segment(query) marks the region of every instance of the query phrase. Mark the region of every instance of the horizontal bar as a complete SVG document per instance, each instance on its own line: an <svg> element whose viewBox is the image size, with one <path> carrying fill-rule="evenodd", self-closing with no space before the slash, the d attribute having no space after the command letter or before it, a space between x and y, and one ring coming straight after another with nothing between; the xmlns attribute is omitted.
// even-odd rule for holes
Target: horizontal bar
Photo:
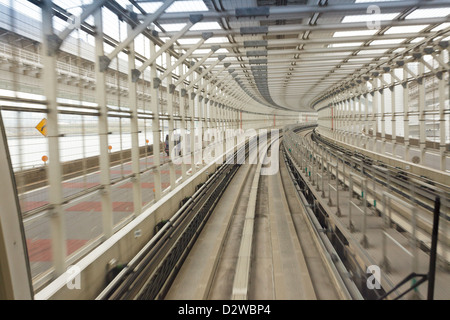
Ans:
<svg viewBox="0 0 450 320"><path fill-rule="evenodd" d="M352 201L350 201L350 205L351 204L356 208L363 214L364 214L364 211L359 207L360 206L356 204Z"/></svg>
<svg viewBox="0 0 450 320"><path fill-rule="evenodd" d="M414 257L412 253L409 251L401 244L395 239L391 236L385 231L383 231L383 234L387 237L399 247L407 254L411 256L412 257Z"/></svg>

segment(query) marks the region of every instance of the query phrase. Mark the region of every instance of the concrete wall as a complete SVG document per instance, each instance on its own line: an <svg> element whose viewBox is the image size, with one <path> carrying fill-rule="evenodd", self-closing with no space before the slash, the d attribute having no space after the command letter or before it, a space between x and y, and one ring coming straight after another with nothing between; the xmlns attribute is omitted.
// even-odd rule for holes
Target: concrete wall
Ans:
<svg viewBox="0 0 450 320"><path fill-rule="evenodd" d="M21 171L15 173L16 180L21 182L18 188L18 194L48 185L46 166L41 166L43 167L34 168ZM63 172L63 179L65 180L84 175L83 166L83 159L72 160L61 164ZM129 149L110 153L110 160L111 166L119 164L121 160L125 162L131 161L131 149ZM85 159L86 163L86 173L94 172L99 170L99 156L93 156ZM140 156L144 158L146 149L147 147L147 156L152 155L153 153L153 145L140 147ZM162 142L160 150L164 150L164 145Z"/></svg>

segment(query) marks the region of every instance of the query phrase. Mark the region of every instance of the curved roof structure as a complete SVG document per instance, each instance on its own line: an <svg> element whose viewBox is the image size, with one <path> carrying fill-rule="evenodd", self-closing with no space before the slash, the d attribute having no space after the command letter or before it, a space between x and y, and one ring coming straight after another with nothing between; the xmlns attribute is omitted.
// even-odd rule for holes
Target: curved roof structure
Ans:
<svg viewBox="0 0 450 320"><path fill-rule="evenodd" d="M162 1L146 0L118 0L105 2L105 7L127 23L143 26L141 30L177 56L206 72L206 78L216 76L217 80L227 77L234 82L223 80L225 86L236 89L236 84L246 95L238 95L240 100L244 96L251 97L251 101L275 109L291 111L313 111L319 102L343 86L347 86L370 74L395 65L396 61L410 57L416 48L447 41L450 29L449 17L450 3L444 0L418 1L314 0L229 0ZM70 14L80 13L80 5L87 7L87 1L75 1L59 0L55 9L61 18L71 24ZM120 32L119 36L110 34L112 43L118 46L115 51L123 50L126 46ZM88 19L81 24L87 30L92 30ZM227 72L217 73L223 70L224 66L229 67Z"/></svg>

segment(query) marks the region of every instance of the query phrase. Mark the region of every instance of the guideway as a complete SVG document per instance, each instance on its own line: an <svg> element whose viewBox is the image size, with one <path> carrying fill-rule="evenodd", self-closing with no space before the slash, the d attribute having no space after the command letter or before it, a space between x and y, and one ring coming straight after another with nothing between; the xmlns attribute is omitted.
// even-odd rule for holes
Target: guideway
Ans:
<svg viewBox="0 0 450 320"><path fill-rule="evenodd" d="M441 199L445 205L440 205L440 219L438 228L434 228L433 218L434 194L446 194L447 186L439 184L439 188L416 188L423 185L419 178L410 173L406 176L409 180L405 185L405 174L400 175L400 170L353 153L350 155L348 150L324 142L317 134L311 141L311 130L300 131L295 129L285 133L285 150L291 162L290 166L296 170L295 179L312 211L348 269L359 289L366 299L385 298L384 294L393 289L388 298L393 299L402 297L412 299L425 299L429 294L426 284L416 287L404 297L403 292L423 280L423 275L430 278L430 250L436 250L434 256L436 260L435 287L433 291L435 299L447 299L450 295L447 284L450 280L448 269L448 207L445 197ZM411 274L416 275L403 282ZM411 198L410 190L416 191ZM430 236L432 228L434 236ZM403 283L403 287L396 286Z"/></svg>
<svg viewBox="0 0 450 320"><path fill-rule="evenodd" d="M244 164L239 170L224 193L180 270L165 298L169 300L199 300L206 299L219 300L242 299L256 300L295 299L337 299L346 298L328 272L327 262L317 251L319 247L306 226L301 206L294 192L293 184L288 176L284 162L280 160L277 164L277 169L273 174L261 175L261 169L270 165ZM279 153L278 144L273 140L267 155L274 162L274 154Z"/></svg>

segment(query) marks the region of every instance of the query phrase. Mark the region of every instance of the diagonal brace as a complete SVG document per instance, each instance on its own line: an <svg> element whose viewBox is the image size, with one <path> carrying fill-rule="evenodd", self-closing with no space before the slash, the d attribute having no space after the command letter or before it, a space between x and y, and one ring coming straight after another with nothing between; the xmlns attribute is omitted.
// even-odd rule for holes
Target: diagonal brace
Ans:
<svg viewBox="0 0 450 320"><path fill-rule="evenodd" d="M213 53L219 49L219 46L212 46L211 49L211 51L207 54L200 60L198 61L175 83L175 86L177 86L181 83L193 72L209 58Z"/></svg>
<svg viewBox="0 0 450 320"><path fill-rule="evenodd" d="M221 55L217 58L219 59L202 72L196 80L192 81L186 89L188 90L192 89L195 84L208 73L219 63L227 56L225 55Z"/></svg>
<svg viewBox="0 0 450 320"><path fill-rule="evenodd" d="M148 67L154 63L158 57L162 54L189 30L192 26L203 18L203 16L201 15L191 15L191 18L190 18L188 23L176 34L165 43L154 55L147 60L137 69L136 73L141 73Z"/></svg>
<svg viewBox="0 0 450 320"><path fill-rule="evenodd" d="M157 19L175 0L168 0L163 2L163 4L152 14L146 17L146 19L140 24L135 27L128 37L117 46L111 53L106 56L103 56L101 60L103 62L100 66L100 71L105 71L109 65L109 64L114 57L126 47L140 34L146 29L148 25L149 25Z"/></svg>

